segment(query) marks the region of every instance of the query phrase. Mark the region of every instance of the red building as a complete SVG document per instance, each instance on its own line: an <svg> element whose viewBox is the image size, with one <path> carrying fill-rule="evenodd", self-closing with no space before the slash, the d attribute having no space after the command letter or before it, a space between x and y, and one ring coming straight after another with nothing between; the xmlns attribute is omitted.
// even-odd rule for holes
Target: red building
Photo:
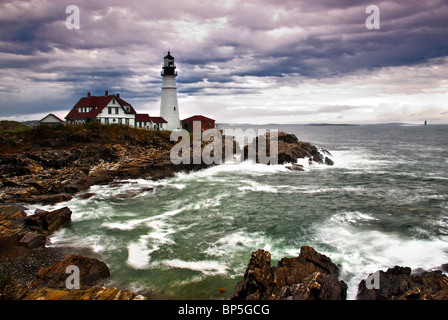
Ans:
<svg viewBox="0 0 448 320"><path fill-rule="evenodd" d="M200 123L201 132L206 131L204 130L215 128L215 120L206 117L201 115L194 115L194 116L181 120L182 128L188 131L188 132L192 132L193 130L193 122L197 121L201 122Z"/></svg>

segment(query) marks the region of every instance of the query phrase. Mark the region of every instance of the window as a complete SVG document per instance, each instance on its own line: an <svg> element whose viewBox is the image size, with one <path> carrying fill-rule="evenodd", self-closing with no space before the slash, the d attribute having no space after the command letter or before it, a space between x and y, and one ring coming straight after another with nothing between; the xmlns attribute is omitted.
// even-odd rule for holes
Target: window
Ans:
<svg viewBox="0 0 448 320"><path fill-rule="evenodd" d="M118 124L122 124L122 118L118 118Z"/></svg>
<svg viewBox="0 0 448 320"><path fill-rule="evenodd" d="M127 117L125 120L125 123L128 127L129 125L129 120Z"/></svg>
<svg viewBox="0 0 448 320"><path fill-rule="evenodd" d="M176 107L174 107L174 111L176 111Z"/></svg>
<svg viewBox="0 0 448 320"><path fill-rule="evenodd" d="M115 114L119 114L119 108L115 108Z"/></svg>
<svg viewBox="0 0 448 320"><path fill-rule="evenodd" d="M108 114L112 114L112 108L110 107L108 107Z"/></svg>
<svg viewBox="0 0 448 320"><path fill-rule="evenodd" d="M105 118L104 120L106 125L110 124L109 123L109 118Z"/></svg>
<svg viewBox="0 0 448 320"><path fill-rule="evenodd" d="M112 99L112 104L115 104L115 99Z"/></svg>

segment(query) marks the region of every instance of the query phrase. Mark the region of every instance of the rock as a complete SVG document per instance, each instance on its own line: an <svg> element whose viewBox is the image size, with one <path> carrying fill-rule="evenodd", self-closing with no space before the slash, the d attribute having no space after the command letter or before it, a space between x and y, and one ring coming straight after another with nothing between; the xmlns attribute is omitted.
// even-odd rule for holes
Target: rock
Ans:
<svg viewBox="0 0 448 320"><path fill-rule="evenodd" d="M102 280L107 279L110 275L109 269L105 263L99 260L79 255L72 255L63 261L47 268L41 268L37 273L37 279L32 284L33 288L45 287L59 289L66 288L66 279L71 273L67 273L66 270L68 266L76 266L79 268L80 284L81 289L97 285Z"/></svg>
<svg viewBox="0 0 448 320"><path fill-rule="evenodd" d="M23 209L16 205L3 205L5 206L0 206L0 218L1 220L6 219L12 219L16 220L22 218L26 216Z"/></svg>
<svg viewBox="0 0 448 320"><path fill-rule="evenodd" d="M80 195L77 197L80 199L88 199L95 195L95 193L84 193Z"/></svg>
<svg viewBox="0 0 448 320"><path fill-rule="evenodd" d="M4 286L1 288L0 295L0 300L147 300L147 298L143 296L127 290L121 290L115 287L93 287L85 289L77 289L67 290L43 287L34 289L26 285L15 282L13 278L4 278L6 279L1 279Z"/></svg>
<svg viewBox="0 0 448 320"><path fill-rule="evenodd" d="M23 201L30 203L41 203L45 205L58 203L64 201L69 201L72 197L72 196L66 193L62 193L58 194L44 195L29 196L23 199Z"/></svg>
<svg viewBox="0 0 448 320"><path fill-rule="evenodd" d="M23 296L22 300L146 300L146 298L133 292L126 290L121 290L114 287L95 287L87 289L81 290L82 289L77 289L66 291L67 290L62 290L46 288L29 292L27 295Z"/></svg>
<svg viewBox="0 0 448 320"><path fill-rule="evenodd" d="M55 231L68 224L71 220L71 216L72 212L68 207L63 207L63 208L50 211L39 212L39 213L29 216L24 219L24 223L27 229L47 235Z"/></svg>
<svg viewBox="0 0 448 320"><path fill-rule="evenodd" d="M12 242L19 241L23 236L22 231L22 227L24 218L26 217L26 213L17 206L15 205L2 205L0 208L0 237L9 238Z"/></svg>
<svg viewBox="0 0 448 320"><path fill-rule="evenodd" d="M329 159L331 158L325 157L324 163L327 165L331 166L335 164L334 163L333 160Z"/></svg>
<svg viewBox="0 0 448 320"><path fill-rule="evenodd" d="M233 294L232 299L254 300L271 299L303 299L307 300L322 299L327 299L342 300L346 298L347 285L342 281L338 280L339 268L327 257L317 252L312 248L307 246L303 246L299 256L294 258L282 258L278 263L277 267L271 267L271 257L269 252L260 249L252 253L251 257L242 281L237 284Z"/></svg>
<svg viewBox="0 0 448 320"><path fill-rule="evenodd" d="M28 232L20 239L19 244L26 246L31 249L45 246L47 239L45 235L32 232Z"/></svg>
<svg viewBox="0 0 448 320"><path fill-rule="evenodd" d="M343 281L339 281L337 276L335 275L324 274L320 272L315 272L304 279L302 283L283 287L280 295L280 299L297 300L346 300L346 295L347 286Z"/></svg>
<svg viewBox="0 0 448 320"><path fill-rule="evenodd" d="M278 132L278 164L292 163L296 163L298 159L308 157L318 163L323 164L325 156L321 153L317 147L307 142L301 142L294 134L290 134L283 132ZM259 149L258 141L261 137L254 138L251 144L255 146L256 162L260 162L259 153L270 157L270 131L262 138L266 140L266 147ZM244 160L250 157L250 148L247 144L243 149ZM322 149L324 153L328 153L327 149Z"/></svg>
<svg viewBox="0 0 448 320"><path fill-rule="evenodd" d="M366 280L362 280L358 287L357 300L425 300L448 299L448 277L439 270L422 272L418 274L411 274L411 268L396 266L394 268L390 268L385 272L379 270L379 289L368 289L366 285Z"/></svg>
<svg viewBox="0 0 448 320"><path fill-rule="evenodd" d="M292 171L304 171L303 166L298 164L293 163L291 166L286 166L284 167Z"/></svg>

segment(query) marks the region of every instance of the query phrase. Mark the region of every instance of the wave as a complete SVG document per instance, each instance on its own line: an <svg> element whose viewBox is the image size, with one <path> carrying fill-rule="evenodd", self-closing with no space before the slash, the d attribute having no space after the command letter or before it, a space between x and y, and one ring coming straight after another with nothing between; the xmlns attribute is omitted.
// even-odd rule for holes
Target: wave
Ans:
<svg viewBox="0 0 448 320"><path fill-rule="evenodd" d="M348 285L347 299L356 299L357 290L359 282L370 274L379 270L385 270L396 265L427 269L435 268L445 263L448 258L448 250L447 237L436 237L421 239L403 236L392 232L387 232L366 227L362 222L369 222L377 220L370 215L358 212L346 212L337 214L330 218L325 223L320 223L314 227L315 231L316 242L324 246L319 251L330 257L335 262L342 265L341 277Z"/></svg>
<svg viewBox="0 0 448 320"><path fill-rule="evenodd" d="M222 275L226 275L228 271L228 266L223 261L211 260L190 261L186 261L179 259L174 259L170 260L163 260L156 263L151 266L153 267L162 265L171 268L184 269L188 269L193 271L197 271L209 276Z"/></svg>

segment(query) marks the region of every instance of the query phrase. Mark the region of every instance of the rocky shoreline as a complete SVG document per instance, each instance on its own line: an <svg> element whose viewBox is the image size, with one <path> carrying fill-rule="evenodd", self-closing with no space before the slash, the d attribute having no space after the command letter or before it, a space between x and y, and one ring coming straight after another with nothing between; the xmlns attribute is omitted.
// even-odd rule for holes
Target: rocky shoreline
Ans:
<svg viewBox="0 0 448 320"><path fill-rule="evenodd" d="M341 266L335 265L330 258L315 251L312 247L302 245L300 255L294 258L283 258L279 261L277 266L271 266L271 257L269 252L261 249L253 252L251 256L243 278L236 286L231 300L346 300L347 284L338 278ZM357 296L357 300L448 300L448 277L439 270L417 270L413 273L410 267L396 266L385 271L379 270L374 274L369 275L359 283ZM445 271L448 271L448 266L444 265Z"/></svg>
<svg viewBox="0 0 448 320"><path fill-rule="evenodd" d="M37 210L31 215L26 214L26 204L54 204L71 199L74 195L87 198L92 195L85 191L92 185L117 183L119 179L141 178L157 180L171 176L178 172L187 172L208 167L205 163L174 165L170 159L170 151L175 142L170 141L169 132L154 132L121 127L94 126L90 128L80 127L57 129L42 127L16 134L0 134L0 299L18 300L27 299L64 300L147 299L133 292L103 285L109 274L108 267L102 262L79 254L76 248L54 248L45 246L51 233L71 223L71 210L66 207L50 211ZM345 300L347 285L339 278L339 266L334 265L329 258L305 246L297 258L283 258L276 267L271 267L270 252L259 250L253 252L242 281L236 286L232 299L317 300ZM380 289L367 289L367 279L362 281L359 286L358 299L448 299L448 279L441 271L426 271L416 274L406 267L395 267L384 272L380 270ZM333 165L330 153L309 143L299 141L295 135L278 132L278 163L293 171L302 171L303 167L295 163L297 159L307 157L309 161L325 165ZM66 267L74 264L79 266L82 286L78 289L67 289L65 282L68 276ZM269 155L271 150L256 150L257 162L259 151ZM241 150L247 158L248 146ZM234 145L232 153L240 149ZM225 156L225 148L223 144L223 159ZM257 146L258 136L253 141Z"/></svg>

